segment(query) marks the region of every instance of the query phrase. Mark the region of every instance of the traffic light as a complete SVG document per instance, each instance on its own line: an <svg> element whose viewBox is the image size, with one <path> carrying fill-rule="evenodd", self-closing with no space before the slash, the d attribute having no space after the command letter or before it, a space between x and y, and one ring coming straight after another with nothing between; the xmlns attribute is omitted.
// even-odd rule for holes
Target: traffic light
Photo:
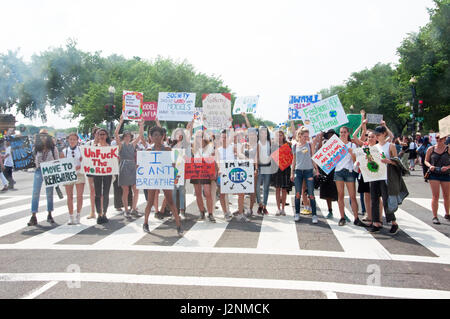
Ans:
<svg viewBox="0 0 450 319"><path fill-rule="evenodd" d="M421 113L422 113L424 109L423 104L423 100L419 100L419 105L418 112Z"/></svg>

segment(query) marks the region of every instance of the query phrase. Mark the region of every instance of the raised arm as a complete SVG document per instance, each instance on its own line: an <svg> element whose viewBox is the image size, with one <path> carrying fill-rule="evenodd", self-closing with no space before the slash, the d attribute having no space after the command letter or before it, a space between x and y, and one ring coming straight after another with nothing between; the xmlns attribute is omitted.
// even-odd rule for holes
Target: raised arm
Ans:
<svg viewBox="0 0 450 319"><path fill-rule="evenodd" d="M122 143L120 139L119 134L120 129L123 124L124 120L123 119L123 113L120 118L120 120L119 124L116 128L114 135L116 142L119 147L119 150L122 146Z"/></svg>
<svg viewBox="0 0 450 319"><path fill-rule="evenodd" d="M394 141L394 135L387 126L385 121L381 121L381 126L384 126L386 129L388 134L388 138L390 138L390 140Z"/></svg>
<svg viewBox="0 0 450 319"><path fill-rule="evenodd" d="M141 139L141 141L143 140L144 126L144 120L142 119L138 122L139 126L139 135L132 143L134 148L135 147L136 147L138 143Z"/></svg>
<svg viewBox="0 0 450 319"><path fill-rule="evenodd" d="M155 121L156 125L161 128L162 128L161 124L156 116Z"/></svg>
<svg viewBox="0 0 450 319"><path fill-rule="evenodd" d="M366 125L368 121L365 119L352 136L353 141L360 147L364 145L366 131L367 131ZM357 134L361 127L363 128L361 139L357 137Z"/></svg>
<svg viewBox="0 0 450 319"><path fill-rule="evenodd" d="M246 113L244 112L243 112L240 114L244 117L247 127L247 129L251 128L251 126Z"/></svg>

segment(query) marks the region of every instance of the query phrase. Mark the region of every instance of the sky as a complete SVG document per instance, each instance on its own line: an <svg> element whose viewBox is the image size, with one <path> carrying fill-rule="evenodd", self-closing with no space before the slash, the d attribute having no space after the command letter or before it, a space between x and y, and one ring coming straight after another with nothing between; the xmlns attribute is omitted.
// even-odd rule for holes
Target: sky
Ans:
<svg viewBox="0 0 450 319"><path fill-rule="evenodd" d="M286 120L289 96L313 94L324 88L344 83L352 73L373 67L377 62L397 64L399 58L395 51L409 32L416 32L430 20L427 8L433 8L433 0L308 0L278 0L274 1L232 0L223 1L213 0L174 0L154 1L80 0L76 1L62 0L0 0L3 15L0 21L0 53L19 48L23 58L29 59L32 54L41 52L51 47L64 46L68 38L76 39L79 49L90 52L101 51L103 55L118 54L129 58L136 56L150 60L159 55L181 61L185 59L199 72L219 76L237 96L260 95L257 116L279 123ZM68 111L57 114L49 112L47 125L64 128L77 125L78 121L64 119ZM43 125L39 119L26 119L19 115L17 124Z"/></svg>

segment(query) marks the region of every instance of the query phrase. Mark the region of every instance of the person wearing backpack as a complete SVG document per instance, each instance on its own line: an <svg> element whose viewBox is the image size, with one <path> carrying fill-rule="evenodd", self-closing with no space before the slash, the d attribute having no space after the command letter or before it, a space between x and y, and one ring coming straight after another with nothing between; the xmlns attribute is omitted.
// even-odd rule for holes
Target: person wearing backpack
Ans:
<svg viewBox="0 0 450 319"><path fill-rule="evenodd" d="M427 136L425 137L424 138L423 143L417 150L417 154L419 155L423 171L423 175L425 176L428 170L428 168L424 163L427 151L432 145L429 140L429 137Z"/></svg>

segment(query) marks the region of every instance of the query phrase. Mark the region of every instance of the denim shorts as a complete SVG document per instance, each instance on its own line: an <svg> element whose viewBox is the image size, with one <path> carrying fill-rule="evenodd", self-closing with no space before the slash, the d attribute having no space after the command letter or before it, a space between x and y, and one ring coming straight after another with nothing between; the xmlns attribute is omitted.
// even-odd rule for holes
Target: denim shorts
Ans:
<svg viewBox="0 0 450 319"><path fill-rule="evenodd" d="M355 183L357 177L357 173L352 170L353 171L350 171L346 169L343 169L339 171L336 171L334 177L334 181L352 182Z"/></svg>

